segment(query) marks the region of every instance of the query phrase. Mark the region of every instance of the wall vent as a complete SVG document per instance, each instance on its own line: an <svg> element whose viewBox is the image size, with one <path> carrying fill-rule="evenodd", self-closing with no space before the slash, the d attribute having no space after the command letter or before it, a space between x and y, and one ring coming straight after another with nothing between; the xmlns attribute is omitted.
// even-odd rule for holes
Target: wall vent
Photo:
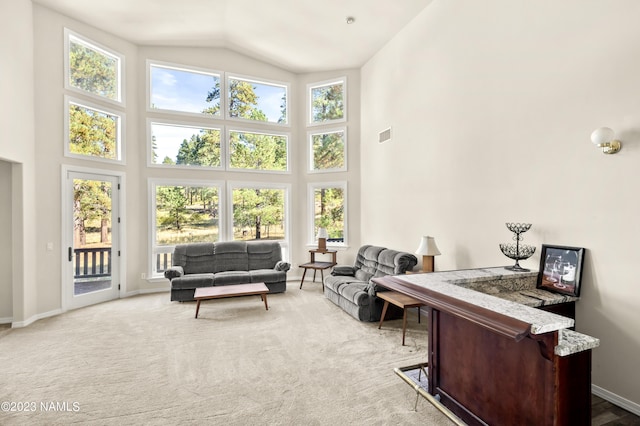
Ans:
<svg viewBox="0 0 640 426"><path fill-rule="evenodd" d="M379 143L383 143L391 140L391 127L387 128L389 129L384 130L379 133Z"/></svg>

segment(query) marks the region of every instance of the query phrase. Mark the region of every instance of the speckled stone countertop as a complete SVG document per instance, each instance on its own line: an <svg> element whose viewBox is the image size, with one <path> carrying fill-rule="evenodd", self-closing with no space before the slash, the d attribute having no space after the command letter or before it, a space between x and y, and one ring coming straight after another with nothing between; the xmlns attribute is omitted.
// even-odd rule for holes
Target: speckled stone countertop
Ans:
<svg viewBox="0 0 640 426"><path fill-rule="evenodd" d="M430 273L397 276L404 281L432 290L531 324L531 334L541 334L559 330L559 343L555 350L557 355L564 356L599 346L599 339L566 329L574 326L573 319L537 309L535 307L578 300L575 297L554 293L536 288L537 272L517 272L508 270L503 267L492 267L475 269L446 271Z"/></svg>

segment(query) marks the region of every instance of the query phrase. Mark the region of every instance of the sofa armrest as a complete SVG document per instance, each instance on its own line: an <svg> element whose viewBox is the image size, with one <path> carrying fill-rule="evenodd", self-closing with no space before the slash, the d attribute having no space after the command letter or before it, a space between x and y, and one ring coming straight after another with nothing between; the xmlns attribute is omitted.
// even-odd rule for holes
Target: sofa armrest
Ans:
<svg viewBox="0 0 640 426"><path fill-rule="evenodd" d="M170 280L174 278L180 277L184 275L184 271L182 266L173 266L164 271L164 277Z"/></svg>
<svg viewBox="0 0 640 426"><path fill-rule="evenodd" d="M278 261L275 266L274 269L278 271L282 271L286 272L289 271L291 266L290 263L282 261Z"/></svg>
<svg viewBox="0 0 640 426"><path fill-rule="evenodd" d="M348 266L338 265L339 266L334 266L332 270L331 275L336 276L355 276L356 268L352 266Z"/></svg>

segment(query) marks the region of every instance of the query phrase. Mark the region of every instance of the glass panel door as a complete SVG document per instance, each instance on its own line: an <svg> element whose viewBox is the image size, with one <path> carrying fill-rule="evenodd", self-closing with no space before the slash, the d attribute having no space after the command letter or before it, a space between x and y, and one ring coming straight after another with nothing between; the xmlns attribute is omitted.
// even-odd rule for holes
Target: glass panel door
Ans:
<svg viewBox="0 0 640 426"><path fill-rule="evenodd" d="M67 201L68 205L67 230L67 239L69 243L67 249L67 297L69 308L76 308L117 298L119 294L117 243L118 239L118 217L117 213L118 195L118 177L74 172L69 172L67 176Z"/></svg>

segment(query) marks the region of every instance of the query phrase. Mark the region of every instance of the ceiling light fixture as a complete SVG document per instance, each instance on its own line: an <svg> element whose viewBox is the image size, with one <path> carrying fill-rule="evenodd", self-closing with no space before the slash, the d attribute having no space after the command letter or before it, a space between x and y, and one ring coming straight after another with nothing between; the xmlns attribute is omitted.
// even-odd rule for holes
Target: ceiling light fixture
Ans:
<svg viewBox="0 0 640 426"><path fill-rule="evenodd" d="M355 22L355 18L350 16L346 18L346 22L347 24L351 24Z"/></svg>

